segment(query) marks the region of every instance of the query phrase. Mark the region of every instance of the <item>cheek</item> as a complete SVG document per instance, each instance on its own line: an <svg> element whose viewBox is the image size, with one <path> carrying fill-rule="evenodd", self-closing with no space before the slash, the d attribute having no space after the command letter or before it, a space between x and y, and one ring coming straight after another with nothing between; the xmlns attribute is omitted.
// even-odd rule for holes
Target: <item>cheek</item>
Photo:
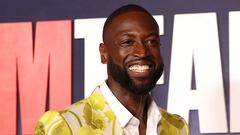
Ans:
<svg viewBox="0 0 240 135"><path fill-rule="evenodd" d="M157 58L161 59L161 53L159 49L150 49L150 53L153 54L151 55Z"/></svg>
<svg viewBox="0 0 240 135"><path fill-rule="evenodd" d="M119 49L117 53L118 53L119 57L119 60L120 58L123 63L125 60L128 56L128 55L132 53L131 50L122 48L123 49Z"/></svg>
<svg viewBox="0 0 240 135"><path fill-rule="evenodd" d="M110 50L109 54L112 59L114 63L122 67L124 64L124 62L128 54L128 52L122 49L114 49L116 48L112 49L112 51Z"/></svg>
<svg viewBox="0 0 240 135"><path fill-rule="evenodd" d="M162 56L160 50L155 50L157 49L153 50L152 49L151 53L154 58L155 59L157 63L162 64L163 64L163 61Z"/></svg>

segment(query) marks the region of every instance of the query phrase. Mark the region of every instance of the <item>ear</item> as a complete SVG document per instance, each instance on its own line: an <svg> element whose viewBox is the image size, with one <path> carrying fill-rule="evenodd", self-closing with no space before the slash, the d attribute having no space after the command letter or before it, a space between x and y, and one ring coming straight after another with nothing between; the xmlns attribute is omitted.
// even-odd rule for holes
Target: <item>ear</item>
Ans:
<svg viewBox="0 0 240 135"><path fill-rule="evenodd" d="M99 49L101 60L102 65L103 64L107 64L108 60L108 56L107 49L104 43L102 43L99 45Z"/></svg>

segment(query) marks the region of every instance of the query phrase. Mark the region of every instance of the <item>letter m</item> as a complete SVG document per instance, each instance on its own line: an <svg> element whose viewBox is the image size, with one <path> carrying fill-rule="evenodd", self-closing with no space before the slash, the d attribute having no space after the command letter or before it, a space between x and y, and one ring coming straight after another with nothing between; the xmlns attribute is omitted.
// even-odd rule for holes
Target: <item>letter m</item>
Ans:
<svg viewBox="0 0 240 135"><path fill-rule="evenodd" d="M1 127L0 134L17 134L17 116L21 116L21 126L22 134L32 134L37 121L48 107L51 109L61 109L71 103L71 21L68 20L64 21L59 21L37 22L35 34L33 34L32 26L32 22L12 23L0 23L0 104L1 108L0 117L1 121L0 126ZM21 115L17 115L18 107Z"/></svg>

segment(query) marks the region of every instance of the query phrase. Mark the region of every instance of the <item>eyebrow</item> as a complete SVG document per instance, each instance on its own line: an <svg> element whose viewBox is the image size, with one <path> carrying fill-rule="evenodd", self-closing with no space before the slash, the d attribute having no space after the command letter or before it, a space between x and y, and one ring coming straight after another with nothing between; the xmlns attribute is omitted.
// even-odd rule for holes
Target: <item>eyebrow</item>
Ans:
<svg viewBox="0 0 240 135"><path fill-rule="evenodd" d="M124 32L124 31L120 33L116 36L130 36L131 37L132 35L133 37L135 32ZM154 36L159 37L160 36L159 33L152 32L148 34L147 33L146 37Z"/></svg>
<svg viewBox="0 0 240 135"><path fill-rule="evenodd" d="M147 37L152 36L160 37L160 34L158 33L151 33L147 35Z"/></svg>

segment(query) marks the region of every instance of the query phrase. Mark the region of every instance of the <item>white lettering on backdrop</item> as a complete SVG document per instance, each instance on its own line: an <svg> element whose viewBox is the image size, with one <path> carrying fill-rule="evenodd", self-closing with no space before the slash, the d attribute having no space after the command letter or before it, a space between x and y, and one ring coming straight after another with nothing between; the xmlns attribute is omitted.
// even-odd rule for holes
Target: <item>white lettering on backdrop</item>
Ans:
<svg viewBox="0 0 240 135"><path fill-rule="evenodd" d="M240 54L240 12L230 12L229 15L229 65L230 85L230 128L231 132L240 132L240 60L239 62Z"/></svg>
<svg viewBox="0 0 240 135"><path fill-rule="evenodd" d="M220 133L227 132L227 128L226 111L224 95L221 61L219 44L216 14L214 13L202 13L198 14L181 14L175 15L174 22L173 38L172 47L171 58L169 87L168 102L168 110L171 112L181 114L188 122L189 110L198 110L199 114L200 130L201 133ZM195 70L196 90L191 90L192 68L194 63Z"/></svg>

